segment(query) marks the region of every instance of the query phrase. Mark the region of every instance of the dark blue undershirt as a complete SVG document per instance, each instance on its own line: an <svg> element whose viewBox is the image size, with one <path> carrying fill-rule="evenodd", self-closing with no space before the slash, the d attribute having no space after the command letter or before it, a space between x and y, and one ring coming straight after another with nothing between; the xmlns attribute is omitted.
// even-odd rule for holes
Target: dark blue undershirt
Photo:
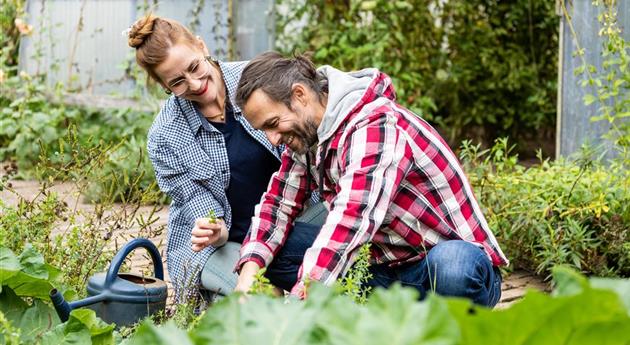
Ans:
<svg viewBox="0 0 630 345"><path fill-rule="evenodd" d="M255 206L259 203L262 194L266 191L271 175L279 169L280 163L277 158L250 135L236 119L229 103L226 107L226 116L225 123L211 122L213 126L223 134L225 140L230 170L230 182L226 192L227 199L231 206L232 216L232 225L229 231L229 241L242 243L249 229ZM202 125L209 131L209 121L197 110L202 119Z"/></svg>

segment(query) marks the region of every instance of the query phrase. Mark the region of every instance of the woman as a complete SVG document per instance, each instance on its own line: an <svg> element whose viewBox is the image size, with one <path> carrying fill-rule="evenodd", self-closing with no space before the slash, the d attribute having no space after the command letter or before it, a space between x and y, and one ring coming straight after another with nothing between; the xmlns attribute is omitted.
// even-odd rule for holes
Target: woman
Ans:
<svg viewBox="0 0 630 345"><path fill-rule="evenodd" d="M176 298L187 296L196 291L201 275L201 283L208 290L223 295L233 290L237 277L233 270L239 255L238 251L248 230L255 206L266 189L270 177L278 168L283 147L274 147L262 131L254 130L243 116L241 110L234 102L237 85L246 62L226 63L212 59L203 40L174 20L149 15L138 20L128 31L128 45L136 49L136 61L170 96L155 119L148 135L148 150L160 189L172 198L168 224L167 261L170 277L176 290Z"/></svg>

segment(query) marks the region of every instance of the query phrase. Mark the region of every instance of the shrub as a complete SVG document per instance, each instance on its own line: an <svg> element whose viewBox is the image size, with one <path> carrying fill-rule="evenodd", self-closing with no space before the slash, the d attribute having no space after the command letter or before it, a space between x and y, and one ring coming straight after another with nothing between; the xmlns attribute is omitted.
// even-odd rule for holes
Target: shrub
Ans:
<svg viewBox="0 0 630 345"><path fill-rule="evenodd" d="M558 39L558 17L554 11L554 2L521 0L508 3L488 0L460 1L415 0L399 1L350 1L284 0L278 10L286 9L280 16L278 30L278 47L285 52L313 51L316 64L329 64L345 70L377 67L392 77L401 103L439 125L454 144L460 138L480 137L490 143L496 137L506 135L516 139L525 138L536 129L551 128L555 122ZM296 26L301 29L296 35Z"/></svg>
<svg viewBox="0 0 630 345"><path fill-rule="evenodd" d="M22 250L28 243L44 256L46 262L58 267L63 267L63 282L83 292L88 277L104 268L113 256L111 242L112 237L121 238L121 234L133 229L137 237L155 238L164 231L164 225L155 226L156 214L160 205L154 205L150 213L141 217L138 213L142 204L155 199L155 191L141 191L135 183L119 182L132 191L135 197L127 199L125 203L114 203L118 198L117 193L104 193L97 204L87 207L79 205L82 194L86 194L92 185L90 179L96 172L100 173L109 162L108 147L102 144L91 147L71 146L71 159L66 163L58 167L55 173L46 165L36 167L37 172L44 170L48 178L40 180L40 190L36 196L25 198L13 189L9 176L3 176L0 180L0 190L14 194L17 200L17 204L8 204L0 199L0 245L16 252ZM73 193L62 198L50 189L52 182L65 182L70 184Z"/></svg>
<svg viewBox="0 0 630 345"><path fill-rule="evenodd" d="M545 274L556 264L567 264L583 272L603 276L630 276L630 172L623 165L615 164L606 165L600 161L589 159L594 153L586 148L579 159L572 161L562 159L552 162L541 159L540 164L527 168L517 164L517 156L512 154L506 139L499 139L494 147L483 151L468 142L464 142L461 154L467 173L485 212L488 221L515 267L530 269Z"/></svg>
<svg viewBox="0 0 630 345"><path fill-rule="evenodd" d="M58 178L63 178L64 167L74 161L88 159L87 153L97 148L101 151L99 169L92 170L87 178L91 181L88 200L94 201L115 196L116 200L132 200L142 195L146 202L164 201L165 198L157 193L152 166L145 152L146 144L146 134L151 124L154 114L150 112L133 110L128 108L103 110L68 105L64 104L60 85L53 93L47 90L43 76L31 76L23 73L7 78L4 82L7 87L0 92L0 103L3 107L0 120L0 161L10 160L15 162L19 172L18 177L25 178L36 177L35 166L40 165L39 178L54 175ZM145 199L149 194L154 195L152 200Z"/></svg>

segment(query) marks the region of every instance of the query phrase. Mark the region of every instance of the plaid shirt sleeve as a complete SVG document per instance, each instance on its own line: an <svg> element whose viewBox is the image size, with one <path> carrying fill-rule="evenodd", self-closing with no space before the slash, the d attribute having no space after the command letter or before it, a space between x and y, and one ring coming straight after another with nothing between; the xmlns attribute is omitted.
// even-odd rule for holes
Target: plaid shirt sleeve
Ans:
<svg viewBox="0 0 630 345"><path fill-rule="evenodd" d="M338 154L340 167L338 183L334 192L329 215L312 247L306 251L303 263L298 275L298 282L292 290L292 294L304 297L304 284L306 280L319 281L327 285L333 284L339 276L345 274L353 263L361 246L370 241L383 222L390 204L394 198L397 187L405 177L406 172L411 166L411 153L403 132L396 125L396 117L383 114L373 114L369 120L349 134Z"/></svg>
<svg viewBox="0 0 630 345"><path fill-rule="evenodd" d="M289 150L285 150L282 156L281 168L272 177L267 191L263 196L261 201L256 207L249 234L246 238L241 248L241 257L236 266L237 271L246 262L251 261L255 262L261 267L267 267L284 243L293 225L293 221L301 211L307 196L306 164L301 161L300 157Z"/></svg>

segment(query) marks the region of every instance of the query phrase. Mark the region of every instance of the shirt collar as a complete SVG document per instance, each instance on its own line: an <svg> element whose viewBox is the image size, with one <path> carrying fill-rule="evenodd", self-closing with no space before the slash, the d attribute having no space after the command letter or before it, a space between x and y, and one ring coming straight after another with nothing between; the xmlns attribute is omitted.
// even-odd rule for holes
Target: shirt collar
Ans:
<svg viewBox="0 0 630 345"><path fill-rule="evenodd" d="M240 71L236 72L227 66L227 64L221 61L217 61L220 67L226 86L227 94L235 116L239 116L243 113L241 109L236 103L236 97L237 89L240 78Z"/></svg>

